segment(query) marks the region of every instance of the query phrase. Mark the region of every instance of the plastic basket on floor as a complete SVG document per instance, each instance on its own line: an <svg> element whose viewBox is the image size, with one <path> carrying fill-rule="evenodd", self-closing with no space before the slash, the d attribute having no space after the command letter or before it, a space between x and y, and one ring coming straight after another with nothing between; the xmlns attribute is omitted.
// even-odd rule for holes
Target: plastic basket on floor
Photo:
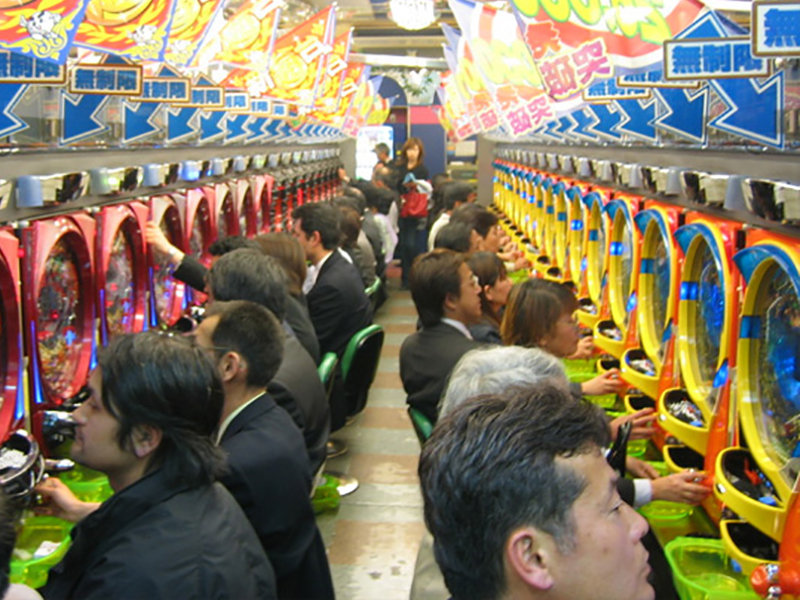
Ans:
<svg viewBox="0 0 800 600"><path fill-rule="evenodd" d="M321 483L316 487L314 495L312 499L312 507L315 514L320 514L329 511L333 511L337 510L340 504L341 497L337 488L339 482L336 478L328 475L323 475Z"/></svg>
<svg viewBox="0 0 800 600"><path fill-rule="evenodd" d="M676 589L681 600L756 600L760 597L753 591L746 575L733 569L729 558L725 551L721 540L683 537L672 540L665 548L665 554L672 571Z"/></svg>
<svg viewBox="0 0 800 600"><path fill-rule="evenodd" d="M598 376L596 359L564 359L565 371L569 380L574 383L583 383L592 379ZM592 403L605 409L609 409L613 408L617 400L616 394L604 394L606 395L592 396L586 395L585 398Z"/></svg>
<svg viewBox="0 0 800 600"><path fill-rule="evenodd" d="M520 283L526 281L530 278L530 273L529 269L518 269L518 270L510 272L507 275L510 280L515 284Z"/></svg>
<svg viewBox="0 0 800 600"><path fill-rule="evenodd" d="M46 583L49 569L58 563L66 553L71 541L69 534L73 524L58 518L46 516L32 516L26 519L18 535L11 562L9 579L13 583L23 584L35 589L41 587Z"/></svg>

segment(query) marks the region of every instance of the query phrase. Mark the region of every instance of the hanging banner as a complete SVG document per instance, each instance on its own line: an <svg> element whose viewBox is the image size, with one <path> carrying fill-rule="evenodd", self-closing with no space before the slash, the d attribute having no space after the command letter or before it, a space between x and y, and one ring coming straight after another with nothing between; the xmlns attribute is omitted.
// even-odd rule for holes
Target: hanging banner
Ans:
<svg viewBox="0 0 800 600"><path fill-rule="evenodd" d="M191 63L211 28L210 24L218 17L224 4L223 0L178 0L170 31L165 54L165 61L178 66L185 66Z"/></svg>
<svg viewBox="0 0 800 600"><path fill-rule="evenodd" d="M320 91L314 103L315 110L330 112L335 111L338 106L343 82L348 66L347 60L352 36L352 29L349 30L334 40L332 51L329 55L320 87Z"/></svg>
<svg viewBox="0 0 800 600"><path fill-rule="evenodd" d="M542 72L540 61L553 55L565 57L582 47L600 48L613 66L626 70L638 70L660 62L662 42L672 38L696 19L704 6L697 0L512 0L512 5L523 35ZM569 64L555 64L555 68L569 69ZM587 60L598 59L589 50Z"/></svg>
<svg viewBox="0 0 800 600"><path fill-rule="evenodd" d="M266 71L269 65L270 57L275 41L276 28L280 13L281 0L249 0L228 20L219 14L210 28L204 43L193 62L195 67L205 67L210 64L220 63L236 67L242 67L252 71Z"/></svg>
<svg viewBox="0 0 800 600"><path fill-rule="evenodd" d="M352 62L348 62L344 75L339 96L338 106L335 111L331 112L321 111L316 110L309 113L309 118L331 125L337 128L341 128L354 96L363 77L368 77L370 68L362 63Z"/></svg>
<svg viewBox="0 0 800 600"><path fill-rule="evenodd" d="M83 22L79 26L74 43L78 46L135 60L163 61L171 23L177 0L127 0L121 3L117 0L90 0Z"/></svg>
<svg viewBox="0 0 800 600"><path fill-rule="evenodd" d="M309 107L313 106L326 57L331 51L332 40L335 28L335 6L329 6L318 13L277 40L266 78L267 88L262 95L300 106Z"/></svg>
<svg viewBox="0 0 800 600"><path fill-rule="evenodd" d="M78 30L78 26L83 18L89 0L36 0L32 2L3 2L0 6L0 49L9 50L17 54L61 64L65 63L71 46Z"/></svg>

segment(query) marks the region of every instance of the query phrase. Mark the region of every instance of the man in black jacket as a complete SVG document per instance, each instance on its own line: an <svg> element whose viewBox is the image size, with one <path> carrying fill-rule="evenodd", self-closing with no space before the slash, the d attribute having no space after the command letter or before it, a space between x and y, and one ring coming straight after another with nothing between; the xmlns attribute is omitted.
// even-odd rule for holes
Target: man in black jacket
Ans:
<svg viewBox="0 0 800 600"><path fill-rule="evenodd" d="M372 306L364 291L364 287L358 271L338 249L341 236L338 210L330 204L315 203L299 206L293 212L294 225L293 234L300 242L308 259L312 263L309 279L304 287L311 319L319 341L322 355L331 352L341 355L352 336L372 322Z"/></svg>
<svg viewBox="0 0 800 600"><path fill-rule="evenodd" d="M316 472L324 462L326 455L326 445L330 429L330 412L325 391L314 363L297 339L287 329L282 362L270 385L270 390L275 402L289 414L303 433L311 471ZM208 288L212 305L217 301L247 300L265 307L281 321L284 314L287 299L285 275L277 260L260 252L242 249L230 252L218 258L208 275Z"/></svg>
<svg viewBox="0 0 800 600"><path fill-rule="evenodd" d="M52 569L42 595L47 599L168 598L275 598L275 575L256 535L236 501L222 485L213 482L222 470L224 460L210 438L222 415L223 395L219 373L205 352L186 339L150 332L137 335L120 335L100 354L99 363L89 382L89 398L73 413L77 428L70 454L77 462L106 474L115 494L101 505L81 502L55 477L38 484L37 491L49 504L44 511L78 523L72 531L72 545L61 562Z"/></svg>
<svg viewBox="0 0 800 600"><path fill-rule="evenodd" d="M481 319L480 289L476 278L464 260L463 256L449 250L439 249L420 256L414 261L409 278L411 294L423 328L405 339L400 349L400 376L407 395L407 403L423 413L434 424L438 415L438 405L448 376L460 358L467 352L481 345L470 336L468 326L477 322Z"/></svg>
<svg viewBox="0 0 800 600"><path fill-rule="evenodd" d="M322 600L333 599L334 595L325 548L316 525L309 497L312 486L312 474L304 457L304 442L301 434L288 415L277 406L267 389L282 360L283 336L279 322L264 308L249 301L214 302L195 334L198 345L213 353L222 377L225 400L216 439L228 455L228 471L219 479L238 501L254 528L275 570L279 599Z"/></svg>

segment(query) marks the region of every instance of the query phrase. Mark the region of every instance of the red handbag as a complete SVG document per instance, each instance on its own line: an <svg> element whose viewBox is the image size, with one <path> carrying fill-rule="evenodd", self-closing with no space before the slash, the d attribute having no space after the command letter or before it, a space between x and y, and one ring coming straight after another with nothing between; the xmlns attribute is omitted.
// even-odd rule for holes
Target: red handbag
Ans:
<svg viewBox="0 0 800 600"><path fill-rule="evenodd" d="M429 196L426 194L417 192L410 192L402 195L403 202L399 217L408 217L423 218L428 216L428 200Z"/></svg>

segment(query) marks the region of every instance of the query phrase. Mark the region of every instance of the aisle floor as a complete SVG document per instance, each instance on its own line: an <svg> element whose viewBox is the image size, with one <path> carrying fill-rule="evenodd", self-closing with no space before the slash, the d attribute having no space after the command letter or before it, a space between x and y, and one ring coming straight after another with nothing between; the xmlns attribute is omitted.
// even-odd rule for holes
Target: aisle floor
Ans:
<svg viewBox="0 0 800 600"><path fill-rule="evenodd" d="M328 462L328 468L356 476L361 486L353 493L343 498L338 512L319 515L318 521L328 552L337 598L351 600L405 600L409 597L415 559L424 527L417 472L420 447L406 412L405 397L399 375L399 349L404 338L414 332L417 316L409 293L398 290L396 278L391 283L391 296L376 314L375 321L385 328L386 336L375 382L372 387L366 408L353 422L331 436L347 443L349 452Z"/></svg>

